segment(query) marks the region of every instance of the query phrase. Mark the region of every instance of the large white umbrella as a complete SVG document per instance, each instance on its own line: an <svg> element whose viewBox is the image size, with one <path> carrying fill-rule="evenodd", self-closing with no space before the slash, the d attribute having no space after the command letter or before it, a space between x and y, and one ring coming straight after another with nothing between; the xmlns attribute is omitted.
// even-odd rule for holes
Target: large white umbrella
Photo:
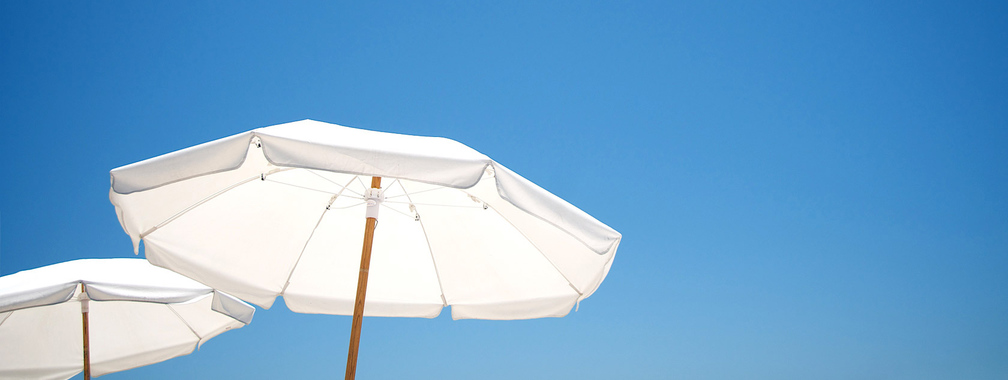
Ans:
<svg viewBox="0 0 1008 380"><path fill-rule="evenodd" d="M563 316L597 289L609 270L622 235L601 222L480 153L454 140L376 132L306 120L252 130L111 170L111 197L121 224L138 250L142 240L148 260L267 308L281 295L294 312L354 315L346 377L353 378L361 315L435 318L449 304L453 318L520 319Z"/></svg>
<svg viewBox="0 0 1008 380"><path fill-rule="evenodd" d="M242 327L251 321L255 307L171 271L153 266L141 259L82 259L24 271L0 277L0 378L66 379L84 371L87 378L147 365L190 353L209 339L228 330Z"/></svg>

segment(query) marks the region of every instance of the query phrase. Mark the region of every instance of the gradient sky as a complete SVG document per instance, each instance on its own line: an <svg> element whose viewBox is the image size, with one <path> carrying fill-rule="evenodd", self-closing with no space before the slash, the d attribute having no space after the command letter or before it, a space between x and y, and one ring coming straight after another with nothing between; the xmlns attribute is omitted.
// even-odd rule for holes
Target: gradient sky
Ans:
<svg viewBox="0 0 1008 380"><path fill-rule="evenodd" d="M439 319L369 318L364 321L358 371L359 379L666 379L1003 379L1008 377L1008 3L1002 2L483 2L410 2L363 5L359 2L59 2L0 1L0 257L0 275L78 258L133 256L129 239L119 226L108 198L109 169L258 127L306 119L381 131L452 138L484 153L620 231L624 238L608 277L597 292L566 318L519 321L452 321L447 311ZM252 325L214 338L192 355L104 377L108 379L315 378L343 376L351 318L290 313L280 301L270 310L258 310Z"/></svg>

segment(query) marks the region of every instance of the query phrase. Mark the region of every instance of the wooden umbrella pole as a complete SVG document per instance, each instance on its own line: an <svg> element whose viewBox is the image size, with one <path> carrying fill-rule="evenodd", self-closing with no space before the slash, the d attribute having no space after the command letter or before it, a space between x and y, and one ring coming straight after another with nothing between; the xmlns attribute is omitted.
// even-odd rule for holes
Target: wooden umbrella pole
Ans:
<svg viewBox="0 0 1008 380"><path fill-rule="evenodd" d="M360 338L360 334L363 318L369 266L375 227L376 227L377 219L373 217L367 217L366 222L362 254L352 324L352 329L349 347L345 379L348 380L353 380L355 375ZM371 188L380 189L381 185L381 177L372 177Z"/></svg>
<svg viewBox="0 0 1008 380"><path fill-rule="evenodd" d="M89 313L89 300L86 293L85 285L82 282L81 287L81 296L80 298L82 314L83 344L83 354L84 376L84 380L90 380L91 377L90 372L90 360L89 337L88 315Z"/></svg>

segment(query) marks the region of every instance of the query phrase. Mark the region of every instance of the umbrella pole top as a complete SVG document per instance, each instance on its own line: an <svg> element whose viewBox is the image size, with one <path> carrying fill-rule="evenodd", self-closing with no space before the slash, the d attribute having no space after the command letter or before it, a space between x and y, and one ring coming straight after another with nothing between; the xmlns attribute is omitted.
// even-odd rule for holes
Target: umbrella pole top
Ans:
<svg viewBox="0 0 1008 380"><path fill-rule="evenodd" d="M366 218L377 219L380 205L384 200L384 192L380 187L381 177L373 177L371 187L365 191L364 197L366 202Z"/></svg>

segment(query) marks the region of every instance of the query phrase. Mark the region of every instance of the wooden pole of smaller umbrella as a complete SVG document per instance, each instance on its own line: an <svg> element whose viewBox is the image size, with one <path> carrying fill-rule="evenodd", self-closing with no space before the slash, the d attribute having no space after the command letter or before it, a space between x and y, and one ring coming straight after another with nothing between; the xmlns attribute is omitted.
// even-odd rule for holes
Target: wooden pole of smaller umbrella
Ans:
<svg viewBox="0 0 1008 380"><path fill-rule="evenodd" d="M89 300L86 293L85 285L82 282L81 287L81 294L80 298L82 315L83 343L83 354L84 376L84 380L90 380L91 376L90 371L89 326L88 327L89 319L88 315L89 313Z"/></svg>
<svg viewBox="0 0 1008 380"><path fill-rule="evenodd" d="M378 219L369 216L366 220L365 231L357 289L352 324L352 329L349 347L345 379L348 380L353 380L355 375L360 338L360 334L363 318L369 266L375 227ZM371 188L380 189L381 181L380 177L372 177Z"/></svg>

